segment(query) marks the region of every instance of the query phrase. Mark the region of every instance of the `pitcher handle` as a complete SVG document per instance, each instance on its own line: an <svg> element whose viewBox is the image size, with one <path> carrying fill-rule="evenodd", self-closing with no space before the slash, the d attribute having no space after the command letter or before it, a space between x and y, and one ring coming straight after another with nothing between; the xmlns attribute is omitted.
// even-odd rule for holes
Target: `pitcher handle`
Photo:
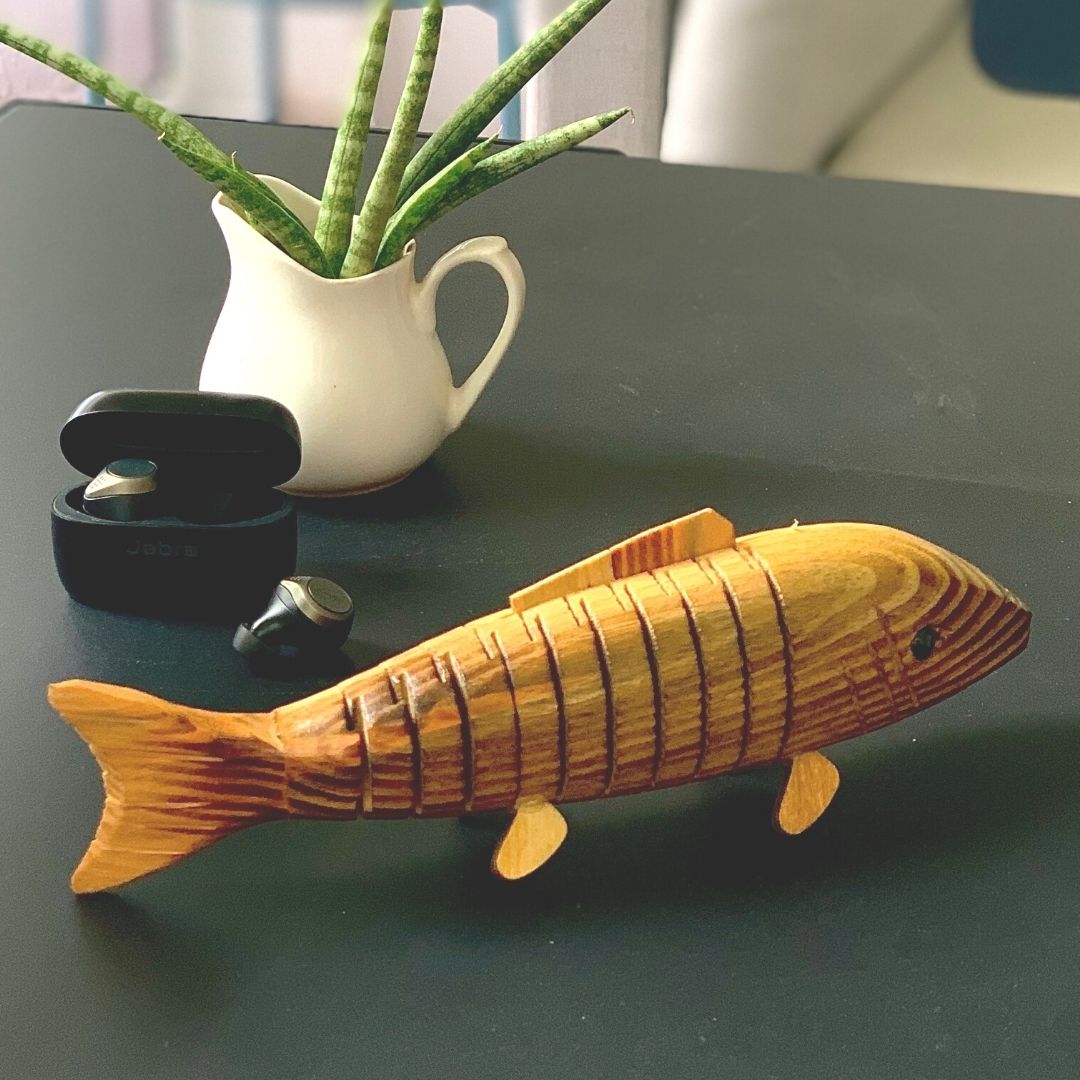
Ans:
<svg viewBox="0 0 1080 1080"><path fill-rule="evenodd" d="M522 267L503 237L489 236L471 239L450 250L437 261L422 282L418 296L418 306L427 328L434 333L436 320L436 298L441 283L451 270L469 263L483 263L495 269L503 279L507 293L507 310L501 329L487 354L463 385L452 389L448 410L448 432L456 431L471 410L505 355L518 328L524 309L526 286Z"/></svg>

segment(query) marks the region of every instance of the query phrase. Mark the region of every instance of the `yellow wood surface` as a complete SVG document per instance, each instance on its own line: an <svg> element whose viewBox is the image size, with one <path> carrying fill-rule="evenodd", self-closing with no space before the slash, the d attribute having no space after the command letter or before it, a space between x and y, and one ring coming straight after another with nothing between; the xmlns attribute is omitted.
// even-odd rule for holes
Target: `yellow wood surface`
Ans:
<svg viewBox="0 0 1080 1080"><path fill-rule="evenodd" d="M777 803L774 820L780 830L790 835L800 834L812 825L824 812L830 804L839 786L839 773L835 766L818 751L797 755L791 763L788 777Z"/></svg>
<svg viewBox="0 0 1080 1080"><path fill-rule="evenodd" d="M509 827L497 846L493 856L492 869L499 876L508 880L517 880L534 872L554 854L565 840L568 830L566 820L550 802L524 803L518 808Z"/></svg>

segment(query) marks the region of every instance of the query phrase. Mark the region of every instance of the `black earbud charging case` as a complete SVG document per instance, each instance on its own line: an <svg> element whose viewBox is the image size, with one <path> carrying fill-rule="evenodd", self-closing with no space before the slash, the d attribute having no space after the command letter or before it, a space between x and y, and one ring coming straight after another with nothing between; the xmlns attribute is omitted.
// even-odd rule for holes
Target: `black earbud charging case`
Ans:
<svg viewBox="0 0 1080 1080"><path fill-rule="evenodd" d="M243 613L264 602L277 582L295 571L297 539L295 507L290 497L274 489L293 477L300 464L300 437L295 419L285 407L266 398L217 393L122 390L97 393L80 404L62 428L59 444L68 462L91 479L113 460L144 457L158 466L158 516L146 520L112 521L90 515L81 508L85 482L57 496L52 506L52 536L56 567L64 586L74 599L97 607L162 615L210 616ZM198 507L228 496L233 508L222 520L205 520Z"/></svg>

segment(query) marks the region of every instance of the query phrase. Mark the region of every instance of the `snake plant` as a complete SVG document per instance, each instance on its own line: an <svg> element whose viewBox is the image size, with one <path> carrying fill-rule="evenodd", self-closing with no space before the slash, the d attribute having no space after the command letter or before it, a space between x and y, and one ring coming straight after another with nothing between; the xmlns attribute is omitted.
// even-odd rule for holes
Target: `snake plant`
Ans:
<svg viewBox="0 0 1080 1080"><path fill-rule="evenodd" d="M211 141L191 123L87 59L0 23L0 41L86 86L149 127L168 150L225 195L235 210L253 227L302 266L324 278L357 277L385 267L399 259L406 244L424 228L464 202L604 130L629 112L629 108L601 114L504 149L497 146L494 138L477 143L478 136L524 86L612 0L577 0L499 67L457 111L413 154L436 62L442 21L442 0L426 0L413 60L388 140L360 210L356 212L359 182L394 9L393 0L377 0L375 18L347 112L336 137L315 231L309 230L266 184Z"/></svg>

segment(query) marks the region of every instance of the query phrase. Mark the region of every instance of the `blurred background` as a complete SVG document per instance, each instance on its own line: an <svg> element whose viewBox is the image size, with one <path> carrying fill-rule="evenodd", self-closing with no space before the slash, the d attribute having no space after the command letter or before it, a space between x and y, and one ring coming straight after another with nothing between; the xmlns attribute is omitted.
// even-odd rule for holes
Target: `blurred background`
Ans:
<svg viewBox="0 0 1080 1080"><path fill-rule="evenodd" d="M1080 11L1079 0L979 0L974 9L967 0L615 0L500 118L504 135L525 137L588 114L629 103L637 123L617 125L597 141L627 153L685 163L787 170L1080 195L1080 100L1035 91L1055 88L1052 79L1029 78L1013 60L1013 45L1031 44L1025 28L1042 25L1042 53L1056 45L1063 70L1080 51L1080 37L1069 38L1054 21L1039 23L1040 8ZM371 8L363 0L0 0L0 18L92 57L172 106L189 114L336 126L358 63ZM447 0L444 41L424 128L433 130L498 62L563 8L569 0ZM0 49L0 105L15 98L87 102L83 89L7 49ZM407 69L422 0L400 0L375 123L388 126Z"/></svg>

